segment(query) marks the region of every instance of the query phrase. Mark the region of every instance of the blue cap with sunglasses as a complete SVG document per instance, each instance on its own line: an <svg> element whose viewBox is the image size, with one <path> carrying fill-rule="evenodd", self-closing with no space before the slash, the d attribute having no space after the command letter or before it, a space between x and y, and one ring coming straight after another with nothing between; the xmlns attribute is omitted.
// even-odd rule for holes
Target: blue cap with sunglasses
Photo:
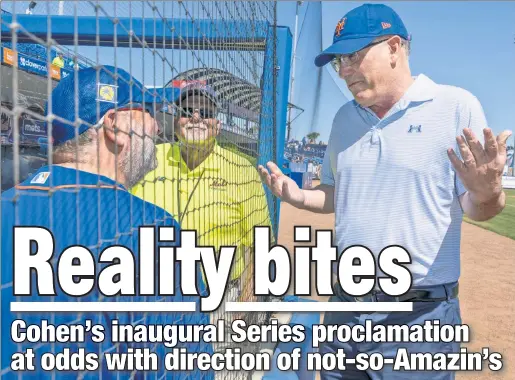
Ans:
<svg viewBox="0 0 515 380"><path fill-rule="evenodd" d="M173 82L174 88L179 89L177 95L176 99L176 103L179 103L187 97L193 94L202 95L211 101L216 107L220 107L220 100L217 94L211 86L207 85L204 81L192 80L191 81L185 80L178 80Z"/></svg>
<svg viewBox="0 0 515 380"><path fill-rule="evenodd" d="M389 35L397 35L407 40L411 40L406 28L399 15L391 8L382 4L364 4L348 12L337 24L333 38L333 44L315 58L315 66L321 67L330 62L336 55L343 54L350 54L360 50L366 47L379 37Z"/></svg>
<svg viewBox="0 0 515 380"><path fill-rule="evenodd" d="M76 129L78 135L97 124L102 117L110 110L124 108L130 106L134 108L140 107L146 109L152 114L166 109L166 102L174 102L174 90L167 88L146 88L137 80L124 70L107 65L96 68L86 68L66 77L56 86L51 95L52 103L52 114L57 118L52 121L52 131L53 143L58 145L76 137ZM47 103L45 110L45 116L50 114ZM77 116L75 104L77 98L78 104ZM77 79L77 92L74 91Z"/></svg>
<svg viewBox="0 0 515 380"><path fill-rule="evenodd" d="M171 83L176 94L175 101L176 107L173 114L177 117L192 117L196 108L200 117L204 119L213 118L217 117L218 109L221 105L219 97L215 90L204 81L202 80L173 80ZM192 95L200 95L209 100L209 102L216 108L206 107L194 108L185 103L184 100Z"/></svg>

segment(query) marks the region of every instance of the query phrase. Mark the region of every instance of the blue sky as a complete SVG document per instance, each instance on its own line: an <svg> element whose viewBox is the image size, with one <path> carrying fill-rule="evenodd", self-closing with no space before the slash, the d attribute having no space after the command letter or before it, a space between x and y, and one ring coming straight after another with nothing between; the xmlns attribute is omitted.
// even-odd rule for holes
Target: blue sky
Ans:
<svg viewBox="0 0 515 380"><path fill-rule="evenodd" d="M398 1L394 2L383 2L398 12L412 36L411 70L414 75L424 73L437 82L462 87L470 91L479 98L483 106L489 125L497 134L506 128L514 132L513 111L515 104L515 2L475 1L468 2L462 1L449 2L425 1L413 2ZM338 20L347 12L364 3L356 2L324 1L322 5L322 35L324 48L331 44L334 28ZM293 34L294 26L295 2L281 1L279 5L279 24L290 26ZM316 130L326 139L331 126L321 121L315 126L303 124L296 125L301 136L305 131ZM331 102L332 95L323 100L333 103L326 109L333 108L335 113L339 106L338 102L352 98L343 81L330 73L346 98ZM310 3L304 2L301 8L299 29L306 9ZM315 67L312 62L298 61L297 66L310 65L314 71ZM304 38L310 38L314 33L304 33L298 43ZM297 101L303 102L305 97L294 96ZM317 28L312 22L310 27L304 23L304 27ZM315 39L311 44L318 45ZM509 140L513 146L513 137Z"/></svg>
<svg viewBox="0 0 515 380"><path fill-rule="evenodd" d="M397 1L385 2L399 13L413 37L411 61L413 75L424 73L437 82L463 87L478 97L484 108L489 124L497 134L504 129L515 130L512 120L512 110L515 106L515 1L444 1ZM300 9L299 26L302 30L298 44L293 103L306 110L293 123L292 137L300 138L311 131L320 132L322 141L327 141L332 119L339 107L351 98L343 81L336 76L328 64L322 71L319 79L313 60L317 53L331 44L335 25L344 14L363 2L332 1L316 2L304 1ZM125 49L81 47L77 50L93 59L105 64L113 64L115 59L120 67L129 69L147 85L162 85L182 70L200 66L196 58L184 51L166 51L174 68L159 66L159 60L154 61L149 51L142 53L142 49L133 49L132 54ZM148 2L106 1L101 3L102 15L126 17L154 17ZM166 17L187 18L184 7L188 7L196 17L205 17L205 10L216 14L216 2L206 0L200 7L197 2L184 2L185 6L170 2L156 1L156 6ZM296 1L280 0L278 4L278 24L290 27L293 35L294 30ZM85 2L65 1L65 14L94 15L93 6ZM40 1L34 13L57 14L58 1L47 3ZM12 10L14 4L18 13L23 13L29 1L4 1L2 7ZM221 54L222 60L206 53L204 61L207 65L230 64L226 54ZM227 3L223 17L230 18L231 11L235 14L235 3ZM239 55L232 66L242 66L242 61L251 57ZM261 5L260 12L271 12L266 6ZM248 69L242 76L249 80L251 76ZM317 85L321 91L317 96ZM514 145L512 136L509 143Z"/></svg>

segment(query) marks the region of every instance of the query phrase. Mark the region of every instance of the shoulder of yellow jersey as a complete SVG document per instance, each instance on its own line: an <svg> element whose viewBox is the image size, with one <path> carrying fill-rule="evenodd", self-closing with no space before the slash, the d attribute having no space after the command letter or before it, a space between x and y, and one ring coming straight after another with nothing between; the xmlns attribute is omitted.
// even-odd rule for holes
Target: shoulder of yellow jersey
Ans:
<svg viewBox="0 0 515 380"><path fill-rule="evenodd" d="M247 168L252 170L257 170L249 160L234 152L225 148L218 146L217 145L217 150L219 154L223 156L225 160L231 163L236 165L241 166L241 168L245 170Z"/></svg>

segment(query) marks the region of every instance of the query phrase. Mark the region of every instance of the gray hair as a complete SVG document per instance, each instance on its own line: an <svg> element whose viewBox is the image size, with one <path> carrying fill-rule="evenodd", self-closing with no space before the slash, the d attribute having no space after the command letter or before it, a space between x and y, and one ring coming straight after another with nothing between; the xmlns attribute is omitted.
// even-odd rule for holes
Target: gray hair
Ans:
<svg viewBox="0 0 515 380"><path fill-rule="evenodd" d="M96 130L101 129L104 125L104 118L102 117L100 121L93 127L88 129L77 137L76 139L72 139L54 147L53 152L54 156L62 156L65 161L72 160L75 162L86 162L88 159L89 149L93 144L96 139L95 134L97 133Z"/></svg>
<svg viewBox="0 0 515 380"><path fill-rule="evenodd" d="M411 46L411 41L407 40L403 38L401 38L401 48L402 46L405 50L407 58L408 57L410 56Z"/></svg>
<svg viewBox="0 0 515 380"><path fill-rule="evenodd" d="M85 161L88 149L92 144L95 139L93 135L93 131L90 129L81 134L75 139L69 140L55 147L53 154L56 156L62 156L68 161L71 157L75 158L76 156L78 162Z"/></svg>
<svg viewBox="0 0 515 380"><path fill-rule="evenodd" d="M125 185L129 188L137 184L149 171L154 170L157 164L156 159L156 148L151 138L147 136L140 138L137 134L135 139L131 138L130 147L121 156L117 157L117 169L125 176ZM99 166L97 151L92 149L98 145L98 140L96 136L97 130L105 126L102 118L99 123L78 136L78 138L67 141L54 148L54 163L59 164L70 163L91 165L95 164ZM149 139L145 142L150 145L148 149L144 149L144 139Z"/></svg>

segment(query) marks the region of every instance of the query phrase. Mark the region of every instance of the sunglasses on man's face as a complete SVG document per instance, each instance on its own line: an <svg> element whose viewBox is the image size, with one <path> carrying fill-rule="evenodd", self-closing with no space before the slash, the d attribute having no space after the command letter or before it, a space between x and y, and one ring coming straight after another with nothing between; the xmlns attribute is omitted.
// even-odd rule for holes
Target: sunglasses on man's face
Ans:
<svg viewBox="0 0 515 380"><path fill-rule="evenodd" d="M199 114L200 118L205 119L209 119L216 118L217 114L217 110L207 108L205 109L189 107L177 107L177 116L183 118L189 118L193 117L195 113Z"/></svg>

